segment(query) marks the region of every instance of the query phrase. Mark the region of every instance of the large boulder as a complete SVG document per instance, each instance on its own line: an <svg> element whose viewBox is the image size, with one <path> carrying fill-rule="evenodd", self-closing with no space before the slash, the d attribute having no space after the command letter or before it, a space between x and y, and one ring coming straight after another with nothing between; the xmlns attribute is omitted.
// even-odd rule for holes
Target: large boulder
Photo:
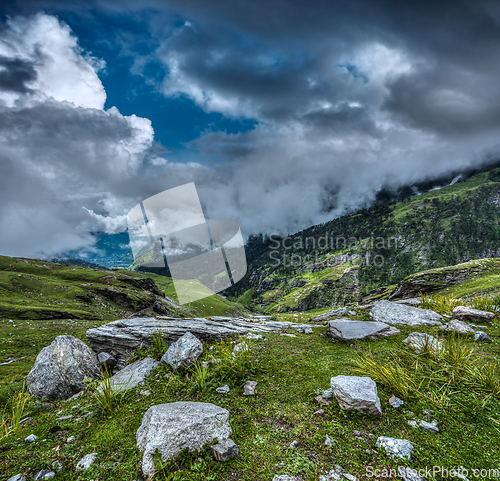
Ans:
<svg viewBox="0 0 500 481"><path fill-rule="evenodd" d="M374 321L383 322L389 324L399 324L412 326L419 325L441 325L442 316L431 310L418 308L385 300L381 300L374 303L369 315Z"/></svg>
<svg viewBox="0 0 500 481"><path fill-rule="evenodd" d="M150 374L153 368L159 365L160 363L150 357L146 357L146 358L138 360L127 366L116 374L111 377L109 381L104 381L110 383L114 391L121 392L144 384L145 380ZM102 390L102 382L101 386L97 389Z"/></svg>
<svg viewBox="0 0 500 481"><path fill-rule="evenodd" d="M99 377L101 373L101 368L96 355L86 344L71 335L57 336L51 344L41 350L37 357L34 365L27 377L29 393L39 398L46 397L50 400L66 399L86 388L83 379L88 378L94 379Z"/></svg>
<svg viewBox="0 0 500 481"><path fill-rule="evenodd" d="M197 361L203 352L203 344L194 335L188 332L174 343L170 345L167 351L161 359L162 363L170 365L172 369L176 370L182 366L183 367L188 368Z"/></svg>
<svg viewBox="0 0 500 481"><path fill-rule="evenodd" d="M143 452L142 469L145 476L154 473L155 469L152 458L157 449L165 461L174 457L182 450L187 448L191 451L199 450L207 443L216 438L219 442L230 437L232 431L229 425L229 412L225 409L210 403L190 402L176 402L152 406L147 410L143 417L142 423L137 432L136 439L139 450Z"/></svg>
<svg viewBox="0 0 500 481"><path fill-rule="evenodd" d="M336 398L340 405L341 409L348 410L354 409L361 412L366 411L371 414L378 415L382 415L380 400L378 396L376 383L370 377L363 377L339 375L331 378L331 387Z"/></svg>
<svg viewBox="0 0 500 481"><path fill-rule="evenodd" d="M109 352L113 350L117 352L118 357L125 358L133 351L141 347L147 347L153 345L152 334L159 332L165 333L169 343L177 341L188 331L202 341L218 340L230 335L243 335L249 333L259 334L284 330L290 328L294 329L321 326L268 320L266 316L251 318L213 318L209 319L199 318L180 319L167 317L122 319L88 330L86 334L90 345L96 352Z"/></svg>
<svg viewBox="0 0 500 481"><path fill-rule="evenodd" d="M491 322L495 316L495 313L479 310L464 306L458 306L453 309L452 314L452 318L464 321L482 322L486 322L491 323Z"/></svg>
<svg viewBox="0 0 500 481"><path fill-rule="evenodd" d="M376 339L380 337L385 337L398 334L401 332L392 326L381 322L365 321L359 321L346 319L330 320L326 335L327 337L345 341L368 339Z"/></svg>

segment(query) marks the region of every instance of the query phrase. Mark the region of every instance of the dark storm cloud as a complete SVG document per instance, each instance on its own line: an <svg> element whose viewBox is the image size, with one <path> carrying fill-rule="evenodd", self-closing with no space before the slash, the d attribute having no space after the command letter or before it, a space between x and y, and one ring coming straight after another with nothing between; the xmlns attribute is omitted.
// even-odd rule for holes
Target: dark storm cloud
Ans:
<svg viewBox="0 0 500 481"><path fill-rule="evenodd" d="M19 59L0 56L0 90L2 90L25 94L31 91L26 84L35 80L36 78L36 72L32 62L26 61Z"/></svg>
<svg viewBox="0 0 500 481"><path fill-rule="evenodd" d="M295 0L246 1L158 0L132 1L97 0L92 2L18 2L19 9L28 14L43 9L50 14L71 10L71 15L85 16L91 24L97 11L113 17L114 29L101 42L122 47L121 54L133 57L132 71L169 98L185 97L208 112L217 112L227 117L255 119L255 129L231 134L218 129L217 122L186 146L188 161L168 152L165 159L149 151L148 129L136 119L102 111L106 93L94 85L96 96L91 104L84 101L92 92L76 97L84 108L70 108L65 102L69 80L57 85L58 101L48 101L49 91L38 105L0 108L0 129L6 141L2 146L6 176L20 178L24 171L31 186L43 171L40 194L49 225L85 243L91 228L119 229L127 210L139 200L166 189L195 181L208 217L238 221L245 234L261 231L291 232L369 204L381 187L411 183L479 162L500 152L500 4L496 2L451 1ZM47 86L37 78L31 81L12 65L0 70L7 80L15 73L20 81L17 93L28 97L22 86L37 84L37 95ZM149 32L132 33L120 28L120 19L136 17L148 22ZM146 75L149 60L163 66L164 77ZM5 58L28 61L14 49ZM28 204L20 205L17 217L22 219ZM31 203L37 202L30 194L35 188L25 188ZM89 218L82 206L94 212Z"/></svg>

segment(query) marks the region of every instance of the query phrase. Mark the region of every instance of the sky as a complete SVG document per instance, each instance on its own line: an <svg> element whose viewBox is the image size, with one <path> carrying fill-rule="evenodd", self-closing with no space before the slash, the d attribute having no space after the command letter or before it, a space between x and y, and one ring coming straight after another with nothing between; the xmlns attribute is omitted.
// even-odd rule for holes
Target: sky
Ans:
<svg viewBox="0 0 500 481"><path fill-rule="evenodd" d="M165 190L195 181L206 218L238 222L244 236L259 232L288 234L370 205L380 188L401 186L498 158L500 147L500 3L493 1L261 0L232 0L55 1L0 1L0 255L48 257L69 251L93 249L96 232L119 233L126 229L126 214L136 203Z"/></svg>

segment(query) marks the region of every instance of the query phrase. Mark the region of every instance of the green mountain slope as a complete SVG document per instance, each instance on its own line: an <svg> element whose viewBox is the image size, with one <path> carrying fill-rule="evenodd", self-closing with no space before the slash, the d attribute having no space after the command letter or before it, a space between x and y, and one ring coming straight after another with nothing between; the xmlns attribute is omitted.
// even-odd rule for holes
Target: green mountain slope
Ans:
<svg viewBox="0 0 500 481"><path fill-rule="evenodd" d="M380 205L312 227L284 239L273 236L269 238L252 238L250 250L248 275L231 291L231 295L246 300L248 304L268 312L300 311L345 304L366 296L374 289L396 284L407 276L420 271L453 265L475 259L500 257L500 167L479 173L464 181L389 205ZM253 288L253 295L242 296Z"/></svg>

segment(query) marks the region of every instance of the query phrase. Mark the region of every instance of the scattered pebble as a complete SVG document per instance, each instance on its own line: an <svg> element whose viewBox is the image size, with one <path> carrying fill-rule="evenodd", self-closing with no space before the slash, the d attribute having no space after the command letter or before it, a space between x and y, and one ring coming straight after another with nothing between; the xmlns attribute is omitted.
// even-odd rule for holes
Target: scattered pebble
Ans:
<svg viewBox="0 0 500 481"><path fill-rule="evenodd" d="M28 436L27 436L24 441L27 442L28 442L32 443L36 441L37 437L36 435L32 434Z"/></svg>
<svg viewBox="0 0 500 481"><path fill-rule="evenodd" d="M296 448L298 446L299 442L296 440L292 441L290 444L290 448Z"/></svg>
<svg viewBox="0 0 500 481"><path fill-rule="evenodd" d="M400 399L393 395L390 399L389 397L389 404L394 408L398 408L404 404L404 401Z"/></svg>
<svg viewBox="0 0 500 481"><path fill-rule="evenodd" d="M332 441L328 435L325 436L324 445L327 446L333 446L335 444L334 441Z"/></svg>
<svg viewBox="0 0 500 481"><path fill-rule="evenodd" d="M228 393L230 391L230 387L228 385L224 385L224 386L216 388L216 392L224 394Z"/></svg>

